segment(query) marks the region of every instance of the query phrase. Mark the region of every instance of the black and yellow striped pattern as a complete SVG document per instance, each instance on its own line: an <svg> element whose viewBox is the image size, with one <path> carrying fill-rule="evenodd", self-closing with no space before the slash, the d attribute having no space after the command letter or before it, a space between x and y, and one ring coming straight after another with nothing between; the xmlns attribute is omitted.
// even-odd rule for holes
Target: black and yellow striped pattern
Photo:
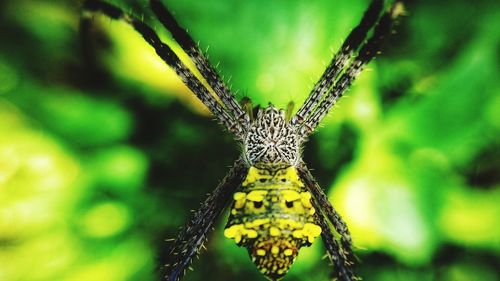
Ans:
<svg viewBox="0 0 500 281"><path fill-rule="evenodd" d="M315 208L311 205L311 193L307 191L299 177L295 168L291 166L290 167L274 171L250 167L246 178L241 187L233 196L234 201L231 209L231 213L224 234L228 238L234 239L237 244L247 248L253 261L261 272L272 280L278 280L286 274L295 260L299 250L303 246L309 246L321 233L321 229L314 221Z"/></svg>

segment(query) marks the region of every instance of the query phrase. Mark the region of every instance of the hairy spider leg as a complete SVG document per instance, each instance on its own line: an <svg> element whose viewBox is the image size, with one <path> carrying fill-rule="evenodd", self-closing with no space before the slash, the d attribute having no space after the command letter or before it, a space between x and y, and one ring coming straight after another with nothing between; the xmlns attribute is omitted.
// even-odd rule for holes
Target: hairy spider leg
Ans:
<svg viewBox="0 0 500 281"><path fill-rule="evenodd" d="M143 22L132 16L125 13L117 7L102 1L96 0L86 0L83 5L84 11L96 12L100 12L113 19L119 20L123 20L129 24L153 47L160 58L175 71L184 83L203 103L225 128L234 133L242 131L241 125L226 112L224 108L200 81L185 65L167 44L163 43L153 29ZM84 14L81 20L88 20L89 14Z"/></svg>
<svg viewBox="0 0 500 281"><path fill-rule="evenodd" d="M352 270L354 255L352 249L352 242L350 234L346 224L338 213L331 204L326 195L314 178L305 164L301 163L297 168L299 176L309 192L312 194L312 205L318 210L316 223L322 228L322 237L329 257L334 265L334 274L338 276L342 280L358 280ZM331 228L330 223L336 232L340 235L340 239L341 245L339 245Z"/></svg>
<svg viewBox="0 0 500 281"><path fill-rule="evenodd" d="M351 236L346 224L330 202L328 198L318 183L317 183L305 164L306 163L301 163L298 169L300 177L301 177L311 192L316 203L320 206L322 211L324 212L328 219L335 229L341 236L341 240L342 246L347 253L352 255L352 241Z"/></svg>
<svg viewBox="0 0 500 281"><path fill-rule="evenodd" d="M359 48L362 42L366 39L368 31L373 28L383 8L383 0L373 0L363 16L359 24L351 31L338 52L337 52L306 100L294 116L291 122L299 128L324 98L327 93L347 63L354 55L354 54Z"/></svg>
<svg viewBox="0 0 500 281"><path fill-rule="evenodd" d="M197 68L210 86L217 94L223 103L229 111L238 121L244 125L248 125L250 121L250 118L242 108L233 95L226 86L214 68L209 62L187 31L179 25L170 11L158 0L151 0L150 3L152 10L160 21L167 29L171 33L173 38L177 41L182 48L195 64ZM241 135L244 132L240 132Z"/></svg>
<svg viewBox="0 0 500 281"><path fill-rule="evenodd" d="M219 185L194 213L192 217L183 228L174 242L172 249L166 257L165 265L160 272L168 281L176 281L183 277L195 254L197 254L205 241L209 232L213 227L214 223L220 216L224 209L228 206L235 191L242 183L247 173L248 169L244 164L244 160L237 160L233 166Z"/></svg>
<svg viewBox="0 0 500 281"><path fill-rule="evenodd" d="M403 13L403 6L401 2L394 2L388 11L384 13L375 27L374 33L367 42L362 45L358 55L348 68L342 75L332 88L328 94L318 107L311 117L304 122L301 132L304 138L311 134L327 114L338 99L342 96L362 70L377 54L380 50L380 46L383 38L391 32L394 23L397 17Z"/></svg>
<svg viewBox="0 0 500 281"><path fill-rule="evenodd" d="M361 279L354 275L352 268L353 263L347 259L342 249L339 245L337 241L334 233L329 226L324 214L320 213L316 217L316 221L320 226L323 230L321 234L328 256L333 265L333 270L332 272L333 280L338 280L336 279L343 281L356 281Z"/></svg>

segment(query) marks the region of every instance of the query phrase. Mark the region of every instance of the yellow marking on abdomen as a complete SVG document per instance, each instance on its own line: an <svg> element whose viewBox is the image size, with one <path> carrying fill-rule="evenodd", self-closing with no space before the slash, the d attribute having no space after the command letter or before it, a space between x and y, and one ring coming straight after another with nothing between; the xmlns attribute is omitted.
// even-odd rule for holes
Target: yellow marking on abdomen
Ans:
<svg viewBox="0 0 500 281"><path fill-rule="evenodd" d="M270 171L250 167L247 175L240 189L233 196L234 201L229 219L224 234L227 238L234 239L238 245L247 248L252 259L262 273L273 279L277 279L285 275L294 261L301 247L310 245L321 233L321 228L313 222L315 210L311 203L311 193L307 191L299 177L296 168L290 167L276 171Z"/></svg>

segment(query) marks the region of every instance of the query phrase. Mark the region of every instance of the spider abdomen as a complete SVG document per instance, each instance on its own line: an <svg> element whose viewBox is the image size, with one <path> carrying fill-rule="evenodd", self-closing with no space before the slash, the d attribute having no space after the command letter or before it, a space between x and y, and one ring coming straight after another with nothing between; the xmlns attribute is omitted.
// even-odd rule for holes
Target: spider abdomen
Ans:
<svg viewBox="0 0 500 281"><path fill-rule="evenodd" d="M234 201L231 209L231 213L224 234L228 238L234 239L238 245L247 248L250 256L257 267L262 273L272 280L278 280L286 274L295 260L301 247L310 245L321 232L321 228L314 223L315 208L311 205L311 195L305 188L294 167L290 167L274 171L250 167L245 180L239 190L233 196Z"/></svg>

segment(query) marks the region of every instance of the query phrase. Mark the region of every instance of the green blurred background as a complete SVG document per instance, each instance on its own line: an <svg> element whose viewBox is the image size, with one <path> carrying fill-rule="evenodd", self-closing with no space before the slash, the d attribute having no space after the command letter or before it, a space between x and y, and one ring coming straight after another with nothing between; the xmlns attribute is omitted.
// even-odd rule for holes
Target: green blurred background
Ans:
<svg viewBox="0 0 500 281"><path fill-rule="evenodd" d="M97 15L89 32L79 32L79 1L27 0L1 0L0 5L0 280L12 281L25 280L155 280L156 261L166 255L167 238L173 238L190 214L218 183L239 152L229 134L223 132L175 75L157 58L151 48L128 26ZM382 55L369 66L307 144L303 156L350 227L360 260L356 272L366 280L479 280L500 280L500 74L500 10L497 0L469 1L423 1L406 2L407 13L385 44ZM265 106L269 101L283 108L290 99L300 105L349 31L357 24L369 0L269 1L164 0L204 50L208 45L210 57L241 98L246 96ZM221 235L226 216L217 222L206 248L184 280L263 280L245 252ZM285 280L328 280L329 270L321 241L303 251ZM171 45L168 35L152 17L145 0L110 1L151 23Z"/></svg>

